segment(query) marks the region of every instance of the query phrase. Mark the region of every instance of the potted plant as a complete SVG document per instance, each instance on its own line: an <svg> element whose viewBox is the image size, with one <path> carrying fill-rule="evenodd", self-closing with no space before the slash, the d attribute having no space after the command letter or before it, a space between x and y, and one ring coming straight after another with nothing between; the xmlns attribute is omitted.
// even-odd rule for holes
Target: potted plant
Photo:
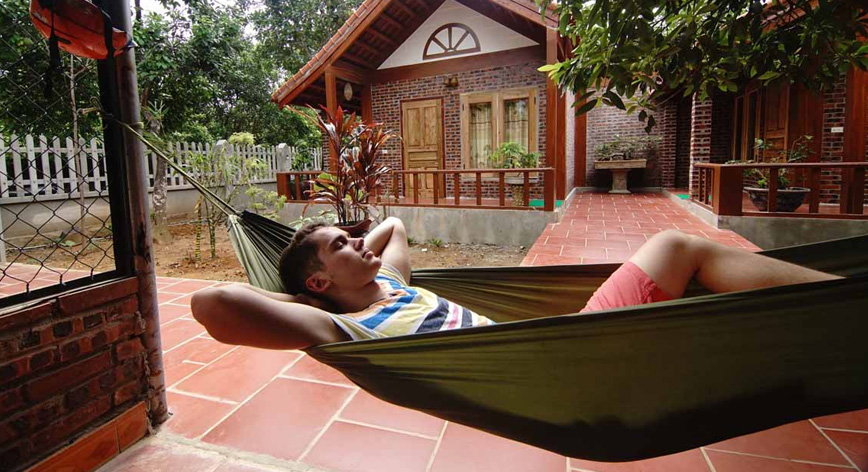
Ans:
<svg viewBox="0 0 868 472"><path fill-rule="evenodd" d="M804 161L813 151L808 147L813 138L811 135L805 135L796 139L790 149L779 150L770 145L765 140L756 139L754 148L764 154L768 151L777 151L777 155L765 162L778 163L786 162L791 163ZM777 212L793 212L802 205L810 189L802 187L792 187L787 169L778 169ZM751 183L744 189L753 204L761 211L768 211L768 182L771 169L763 170L752 168L744 170L744 175ZM746 161L746 163L753 163L757 161ZM740 160L735 163L742 163Z"/></svg>
<svg viewBox="0 0 868 472"><path fill-rule="evenodd" d="M311 183L313 188L307 191L310 197L304 212L311 204L320 203L331 205L336 219L336 225L354 236L360 236L365 233L373 220L372 215L374 207L369 201L371 196L383 187L382 177L390 170L378 160L383 152L383 146L394 134L390 131L386 130L382 124L365 125L354 113L346 115L340 106L333 115L323 106L324 116L316 115L316 124L326 136L330 148L338 157L338 166L332 173L321 173Z"/></svg>
<svg viewBox="0 0 868 472"><path fill-rule="evenodd" d="M613 140L595 147L596 155L593 167L598 170L604 169L611 171L613 176L612 187L609 193L618 194L629 194L627 187L627 174L630 169L646 168L647 158L638 156L643 153L646 155L656 149L656 145L661 139L657 136L649 136L622 138L616 134Z"/></svg>
<svg viewBox="0 0 868 472"><path fill-rule="evenodd" d="M504 142L489 155L489 164L496 168L506 169L536 168L538 165L540 154L536 152L526 152L518 143L510 142ZM512 202L514 206L520 206L524 205L524 177L520 172L513 175L506 175L504 182L511 187ZM531 182L536 182L536 176L531 174Z"/></svg>

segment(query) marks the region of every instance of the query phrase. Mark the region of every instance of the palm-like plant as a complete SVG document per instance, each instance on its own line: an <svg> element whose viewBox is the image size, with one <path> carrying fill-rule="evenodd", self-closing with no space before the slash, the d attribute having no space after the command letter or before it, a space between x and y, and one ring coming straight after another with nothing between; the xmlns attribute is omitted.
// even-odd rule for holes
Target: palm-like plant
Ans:
<svg viewBox="0 0 868 472"><path fill-rule="evenodd" d="M316 113L316 124L327 138L331 151L338 156L337 167L330 173L321 173L312 182L312 189L307 191L311 198L307 204L318 203L328 204L333 207L339 226L347 226L370 218L370 208L369 197L382 187L382 178L390 169L378 162L384 144L393 136L392 132L385 130L382 124L365 125L354 113L347 115L340 106L333 115L323 106L323 115Z"/></svg>

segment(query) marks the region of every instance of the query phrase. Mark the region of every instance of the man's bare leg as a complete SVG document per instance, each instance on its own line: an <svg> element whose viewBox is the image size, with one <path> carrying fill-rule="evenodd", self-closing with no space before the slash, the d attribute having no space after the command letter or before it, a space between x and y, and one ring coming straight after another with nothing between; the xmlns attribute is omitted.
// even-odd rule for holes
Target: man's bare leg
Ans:
<svg viewBox="0 0 868 472"><path fill-rule="evenodd" d="M662 290L675 297L681 297L688 283L695 277L699 283L712 292L719 293L836 279L840 277L806 268L743 250L725 246L706 239L672 230L659 233L647 241L629 260L643 270Z"/></svg>

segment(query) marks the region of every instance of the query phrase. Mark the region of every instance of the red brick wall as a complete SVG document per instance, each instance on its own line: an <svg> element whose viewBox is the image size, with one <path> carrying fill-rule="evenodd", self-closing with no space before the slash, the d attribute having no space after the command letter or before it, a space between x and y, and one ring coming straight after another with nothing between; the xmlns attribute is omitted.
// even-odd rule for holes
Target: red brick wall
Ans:
<svg viewBox="0 0 868 472"><path fill-rule="evenodd" d="M538 149L541 154L540 165L546 166L546 76L536 69L543 64L543 60L533 63L476 70L455 74L441 75L372 85L372 104L374 121L381 122L400 136L401 130L401 101L428 98L443 98L443 128L445 151L445 169L461 169L460 95L464 93L491 91L524 87L536 87L539 125ZM394 169L403 169L402 144L400 138L389 141L384 163ZM484 192L489 198L497 195L496 182L485 182ZM462 183L462 195L475 195L475 182ZM445 79L456 75L460 86L448 89L444 84ZM541 198L541 182L534 185L533 198ZM451 177L447 181L447 192L451 192L452 182ZM390 180L388 184L391 193Z"/></svg>
<svg viewBox="0 0 868 472"><path fill-rule="evenodd" d="M693 164L703 162L709 162L711 154L712 123L713 107L712 99L701 100L698 94L694 94L691 112L691 126L690 159L691 165L689 187L691 195L696 195L699 181L699 174L693 166Z"/></svg>
<svg viewBox="0 0 868 472"><path fill-rule="evenodd" d="M836 85L824 93L823 133L820 162L842 162L843 155L844 133L832 133L830 128L845 126L846 78L842 78ZM841 183L842 179L840 169L822 170L820 197L822 203L839 203L840 197Z"/></svg>
<svg viewBox="0 0 868 472"><path fill-rule="evenodd" d="M645 124L638 120L638 111L630 114L611 106L599 106L587 113L587 187L607 188L611 186L611 173L605 170L598 172L594 170L594 160L596 156L596 148L601 144L613 140L616 135L623 137L645 136ZM631 171L628 175L628 187L658 187L662 185L661 173L658 146L658 152L648 156L648 163L646 168L643 172ZM652 112L658 121L658 125L650 134L657 135L660 131L660 111Z"/></svg>
<svg viewBox="0 0 868 472"><path fill-rule="evenodd" d="M733 128L734 124L733 115L733 110L735 94L729 93L722 93L718 91L713 95L711 147L710 154L710 162L715 163L724 163L732 159L732 150Z"/></svg>
<svg viewBox="0 0 868 472"><path fill-rule="evenodd" d="M100 425L143 398L146 387L142 334L144 325L137 311L137 281L133 278L62 295L33 307L0 315L0 441L0 470L17 470L44 458L88 429Z"/></svg>
<svg viewBox="0 0 868 472"><path fill-rule="evenodd" d="M676 101L670 101L659 108L656 114L658 121L658 132L661 138L661 141L658 147L658 154L659 166L661 170L661 183L664 188L673 188L675 181L677 142L678 135L676 131L678 124L678 105Z"/></svg>
<svg viewBox="0 0 868 472"><path fill-rule="evenodd" d="M675 188L689 188L690 162L690 142L692 102L691 97L684 97L679 101L678 106L676 133L675 168Z"/></svg>

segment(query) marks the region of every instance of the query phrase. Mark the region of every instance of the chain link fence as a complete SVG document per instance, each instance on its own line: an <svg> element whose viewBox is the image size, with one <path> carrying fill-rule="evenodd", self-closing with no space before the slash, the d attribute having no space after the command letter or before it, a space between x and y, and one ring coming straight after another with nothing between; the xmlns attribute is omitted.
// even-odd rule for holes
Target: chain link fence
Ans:
<svg viewBox="0 0 868 472"><path fill-rule="evenodd" d="M0 4L0 269L0 308L65 289L99 280L116 269L108 180L112 178L102 155L103 125L100 114L93 112L101 100L97 61L77 58L60 50L60 67L51 67L48 43L32 25L29 16L29 0L3 0Z"/></svg>

